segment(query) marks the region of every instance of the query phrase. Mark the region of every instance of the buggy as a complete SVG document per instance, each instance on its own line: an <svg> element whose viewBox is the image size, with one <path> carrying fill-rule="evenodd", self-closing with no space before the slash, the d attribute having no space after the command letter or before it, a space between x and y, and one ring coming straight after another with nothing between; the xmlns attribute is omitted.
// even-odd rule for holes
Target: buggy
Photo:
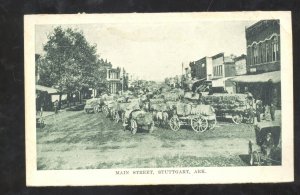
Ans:
<svg viewBox="0 0 300 195"><path fill-rule="evenodd" d="M169 123L170 128L174 131L178 131L182 125L186 125L191 126L194 131L197 132L203 132L207 130L208 129L212 129L215 127L216 123L216 116L213 107L208 105L195 105L188 103L177 103L175 113L170 120Z"/></svg>
<svg viewBox="0 0 300 195"><path fill-rule="evenodd" d="M249 163L251 166L258 165L256 166L265 165L280 165L281 163L281 125L274 122L265 121L260 123L255 126L255 141L249 139L248 148L249 159Z"/></svg>

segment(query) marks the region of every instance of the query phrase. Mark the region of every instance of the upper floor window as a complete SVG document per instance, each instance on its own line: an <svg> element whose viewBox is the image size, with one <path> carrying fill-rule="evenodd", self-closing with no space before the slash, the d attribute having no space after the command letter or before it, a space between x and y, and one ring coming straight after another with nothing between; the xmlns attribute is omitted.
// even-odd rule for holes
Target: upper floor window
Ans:
<svg viewBox="0 0 300 195"><path fill-rule="evenodd" d="M276 61L279 60L280 56L279 55L279 49L278 38L276 35L272 40L272 61Z"/></svg>
<svg viewBox="0 0 300 195"><path fill-rule="evenodd" d="M254 45L253 54L253 64L257 64L258 62L258 49L257 45Z"/></svg>

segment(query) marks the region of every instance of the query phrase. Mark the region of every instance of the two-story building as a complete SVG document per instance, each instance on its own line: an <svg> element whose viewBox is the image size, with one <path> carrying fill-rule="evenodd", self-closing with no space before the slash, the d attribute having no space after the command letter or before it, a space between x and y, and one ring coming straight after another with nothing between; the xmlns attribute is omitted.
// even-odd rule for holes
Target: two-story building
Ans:
<svg viewBox="0 0 300 195"><path fill-rule="evenodd" d="M246 65L247 56L245 54L241 54L243 55L234 58L235 66L236 75L239 76L239 75L243 75L247 74L247 70Z"/></svg>
<svg viewBox="0 0 300 195"><path fill-rule="evenodd" d="M212 62L212 58L210 57L204 57L199 60L192 62L191 61L189 65L190 67L191 80L192 80L191 84L192 88L193 91L197 90L201 91L205 90L206 86L211 84L211 81L213 73Z"/></svg>
<svg viewBox="0 0 300 195"><path fill-rule="evenodd" d="M111 94L115 94L120 91L121 91L122 87L120 76L121 69L119 68L108 68L106 69L107 73L108 90Z"/></svg>
<svg viewBox="0 0 300 195"><path fill-rule="evenodd" d="M220 53L213 56L212 57L213 76L212 77L212 87L218 89L218 91L222 91L224 90L228 92L229 93L235 93L235 86L233 82L230 79L236 75L235 66L234 56L225 56L224 53Z"/></svg>
<svg viewBox="0 0 300 195"><path fill-rule="evenodd" d="M278 109L281 105L280 68L281 67L280 58L280 25L279 20L262 20L258 22L245 29L247 53L247 59L246 63L247 75L239 76L233 79L231 79L237 83L237 88L238 92L248 91L252 93L255 99L261 99L265 105L275 105Z"/></svg>

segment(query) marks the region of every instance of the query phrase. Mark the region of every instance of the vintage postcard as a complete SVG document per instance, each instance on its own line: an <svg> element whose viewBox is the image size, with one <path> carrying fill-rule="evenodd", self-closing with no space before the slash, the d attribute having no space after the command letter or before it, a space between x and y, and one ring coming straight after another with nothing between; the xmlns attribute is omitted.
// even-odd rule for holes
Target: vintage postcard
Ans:
<svg viewBox="0 0 300 195"><path fill-rule="evenodd" d="M26 182L28 186L57 186L122 185L197 184L287 182L294 181L293 130L293 74L291 12L215 12L211 13L99 14L52 15L24 15L26 131Z"/></svg>

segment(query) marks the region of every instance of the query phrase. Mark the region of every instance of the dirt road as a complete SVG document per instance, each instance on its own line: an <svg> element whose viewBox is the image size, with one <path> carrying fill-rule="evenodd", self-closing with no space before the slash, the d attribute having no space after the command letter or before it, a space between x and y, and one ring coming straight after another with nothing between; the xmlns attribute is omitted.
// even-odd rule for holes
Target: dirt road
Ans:
<svg viewBox="0 0 300 195"><path fill-rule="evenodd" d="M239 156L248 153L247 144L249 139L254 137L253 126L245 124L237 125L225 122L219 122L214 130L203 132L205 133L196 133L187 127L175 132L169 129L157 128L151 135L145 130L133 135L128 131L123 131L121 123L116 124L101 113L97 114L87 114L82 111L69 111L50 116L45 119L46 127L37 129L37 159L38 169L44 169L48 170L57 169L84 169L115 168L150 167L154 168L159 167L185 167L208 166L248 166Z"/></svg>

